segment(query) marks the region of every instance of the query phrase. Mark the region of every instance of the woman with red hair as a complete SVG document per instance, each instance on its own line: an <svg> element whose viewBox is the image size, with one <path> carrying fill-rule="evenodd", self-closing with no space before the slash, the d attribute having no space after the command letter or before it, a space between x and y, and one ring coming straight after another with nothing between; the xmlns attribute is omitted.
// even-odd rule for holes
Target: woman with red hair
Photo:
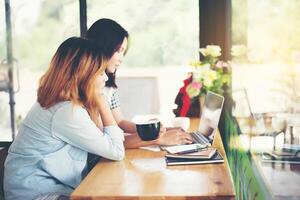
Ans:
<svg viewBox="0 0 300 200"><path fill-rule="evenodd" d="M123 131L118 127L101 93L107 79L105 71L109 58L91 42L85 39L72 37L66 40L60 45L51 61L48 71L41 77L37 94L37 101L33 106L20 126L19 133L9 149L8 156L5 163L4 188L5 196L7 200L42 199L65 199L78 185L87 173L87 154L92 153L113 160L120 160L124 158Z"/></svg>

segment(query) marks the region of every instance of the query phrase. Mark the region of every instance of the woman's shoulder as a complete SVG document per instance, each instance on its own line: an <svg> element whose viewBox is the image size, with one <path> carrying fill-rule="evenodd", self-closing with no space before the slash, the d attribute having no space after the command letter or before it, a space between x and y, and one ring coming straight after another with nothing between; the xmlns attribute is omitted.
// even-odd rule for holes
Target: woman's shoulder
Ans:
<svg viewBox="0 0 300 200"><path fill-rule="evenodd" d="M77 126L78 125L91 120L89 115L87 111L83 106L77 105L71 102L67 102L62 104L54 111L52 121L52 126L63 126L72 124Z"/></svg>
<svg viewBox="0 0 300 200"><path fill-rule="evenodd" d="M74 102L68 101L63 101L65 102L61 102L52 107L52 108L54 111L54 113L66 114L67 115L71 113L73 114L76 113L80 113L85 112L83 113L87 112L85 108L83 106L72 103Z"/></svg>

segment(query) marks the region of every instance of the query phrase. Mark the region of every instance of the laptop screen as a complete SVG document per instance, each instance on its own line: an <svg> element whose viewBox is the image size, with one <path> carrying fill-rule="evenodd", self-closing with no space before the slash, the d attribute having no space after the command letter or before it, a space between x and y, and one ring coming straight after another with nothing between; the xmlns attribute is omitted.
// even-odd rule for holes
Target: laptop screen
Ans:
<svg viewBox="0 0 300 200"><path fill-rule="evenodd" d="M201 116L199 128L199 132L207 138L210 142L212 144L216 129L217 129L222 109L224 100L224 97L218 94L208 91L207 96L206 94L204 106Z"/></svg>

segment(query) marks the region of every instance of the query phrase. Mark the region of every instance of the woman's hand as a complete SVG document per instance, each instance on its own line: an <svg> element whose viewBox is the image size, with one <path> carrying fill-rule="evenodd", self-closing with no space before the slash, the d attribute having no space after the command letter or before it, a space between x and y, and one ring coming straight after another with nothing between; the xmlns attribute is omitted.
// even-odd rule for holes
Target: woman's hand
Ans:
<svg viewBox="0 0 300 200"><path fill-rule="evenodd" d="M192 143L192 139L189 133L186 132L181 129L176 129L166 130L165 128L161 130L157 143L160 145L171 145L186 144L190 144Z"/></svg>
<svg viewBox="0 0 300 200"><path fill-rule="evenodd" d="M168 131L173 130L179 130L183 131L185 130L180 127L166 127L167 132Z"/></svg>

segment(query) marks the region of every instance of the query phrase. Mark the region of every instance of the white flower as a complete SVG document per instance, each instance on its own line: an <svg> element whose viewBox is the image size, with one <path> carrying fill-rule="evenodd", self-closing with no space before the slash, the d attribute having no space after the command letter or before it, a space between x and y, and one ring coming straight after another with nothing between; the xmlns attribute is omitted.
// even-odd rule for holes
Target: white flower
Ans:
<svg viewBox="0 0 300 200"><path fill-rule="evenodd" d="M216 45L207 45L206 48L200 48L199 50L202 55L206 57L207 56L215 57L219 57L221 54L221 50L220 46Z"/></svg>
<svg viewBox="0 0 300 200"><path fill-rule="evenodd" d="M192 61L188 64L193 67L197 67L201 66L202 62L197 60L198 61Z"/></svg>
<svg viewBox="0 0 300 200"><path fill-rule="evenodd" d="M211 87L213 83L213 81L217 79L217 72L213 70L206 70L202 72L202 74L203 82L204 86L209 87Z"/></svg>

